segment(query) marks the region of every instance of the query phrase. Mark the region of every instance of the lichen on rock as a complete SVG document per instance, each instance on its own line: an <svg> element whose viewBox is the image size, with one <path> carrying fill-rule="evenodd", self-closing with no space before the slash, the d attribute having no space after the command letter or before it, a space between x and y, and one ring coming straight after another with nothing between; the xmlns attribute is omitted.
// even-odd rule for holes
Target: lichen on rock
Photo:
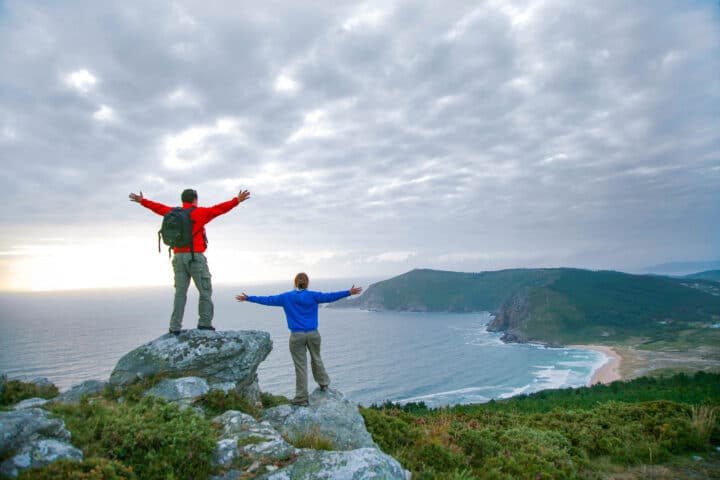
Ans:
<svg viewBox="0 0 720 480"><path fill-rule="evenodd" d="M110 377L110 384L114 386L127 386L139 380L158 375L177 377L194 376L204 378L209 385L234 383L237 390L253 402L259 401L259 390L257 386L257 368L273 348L269 333L260 331L217 331L191 330L182 332L178 335L166 334L133 350L120 359Z"/></svg>
<svg viewBox="0 0 720 480"><path fill-rule="evenodd" d="M351 450L365 447L378 448L368 431L356 405L347 400L341 392L331 389L324 391L317 389L310 395L308 407L300 407L283 405L266 410L262 417L287 438L300 438L310 435L318 435L331 442L334 448L338 450Z"/></svg>

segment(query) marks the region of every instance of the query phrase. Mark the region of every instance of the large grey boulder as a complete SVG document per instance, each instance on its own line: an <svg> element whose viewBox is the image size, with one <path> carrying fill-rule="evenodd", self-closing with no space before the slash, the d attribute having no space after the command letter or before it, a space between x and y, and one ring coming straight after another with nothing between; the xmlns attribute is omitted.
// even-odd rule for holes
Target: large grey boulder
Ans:
<svg viewBox="0 0 720 480"><path fill-rule="evenodd" d="M3 458L15 451L19 450L24 444L41 437L46 437L66 440L70 440L70 432L66 429L63 420L49 418L49 412L38 408L33 408L15 411L0 412L0 458Z"/></svg>
<svg viewBox="0 0 720 480"><path fill-rule="evenodd" d="M4 459L0 465L0 476L14 477L24 470L31 468L37 468L62 458L82 460L82 452L69 444L70 432L66 429L63 420L49 418L49 412L38 408L33 408L8 412L0 412L0 458Z"/></svg>
<svg viewBox="0 0 720 480"><path fill-rule="evenodd" d="M263 416L263 420L267 421L282 434L293 441L309 435L317 435L330 441L336 450L352 450L365 447L378 448L368 431L356 405L347 400L341 392L330 389L323 391L317 389L310 395L308 407L302 407L283 405L266 410Z"/></svg>
<svg viewBox="0 0 720 480"><path fill-rule="evenodd" d="M165 379L160 382L150 389L143 393L146 396L150 395L159 397L171 402L177 402L189 404L194 400L210 391L209 385L203 378L195 377L184 377L175 379Z"/></svg>
<svg viewBox="0 0 720 480"><path fill-rule="evenodd" d="M62 393L54 399L54 402L69 404L75 404L79 403L82 397L87 395L89 396L101 394L108 384L107 382L98 380L88 380L70 388L69 390Z"/></svg>
<svg viewBox="0 0 720 480"><path fill-rule="evenodd" d="M390 456L374 448L364 448L348 451L310 451L302 456L292 465L274 472L258 477L264 480L394 480L410 480L410 473L402 468L399 462Z"/></svg>
<svg viewBox="0 0 720 480"><path fill-rule="evenodd" d="M254 401L259 400L259 390L257 386L257 367L273 349L269 333L260 331L226 331L186 330L177 335L166 334L129 352L119 360L109 379L110 384L116 386L127 386L138 380L158 374L163 374L174 377L195 376L205 378L210 385L232 382L245 397Z"/></svg>
<svg viewBox="0 0 720 480"><path fill-rule="evenodd" d="M68 443L54 439L43 438L32 441L24 445L10 458L0 464L0 476L11 477L16 477L23 471L28 469L39 468L61 459L69 459L78 461L82 461L83 457L82 451Z"/></svg>
<svg viewBox="0 0 720 480"><path fill-rule="evenodd" d="M222 431L217 445L214 462L216 465L229 466L237 459L247 457L253 460L260 459L275 461L281 461L286 460L293 455L297 454L299 450L287 443L280 433L267 422L259 422L251 416L238 411L230 410L212 420L222 426Z"/></svg>

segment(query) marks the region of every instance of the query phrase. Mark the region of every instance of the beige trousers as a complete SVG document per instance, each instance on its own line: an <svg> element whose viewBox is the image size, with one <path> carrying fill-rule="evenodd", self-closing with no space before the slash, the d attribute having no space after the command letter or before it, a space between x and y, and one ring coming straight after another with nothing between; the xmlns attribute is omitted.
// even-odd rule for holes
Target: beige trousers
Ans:
<svg viewBox="0 0 720 480"><path fill-rule="evenodd" d="M174 280L175 292L173 308L170 323L170 331L180 331L187 299L187 294L191 278L199 292L199 302L198 309L199 315L198 326L211 326L214 314L214 308L212 300L212 291L211 276L205 255L201 253L194 253L196 259L192 260L192 253L175 253L172 259L172 263L174 271Z"/></svg>
<svg viewBox="0 0 720 480"><path fill-rule="evenodd" d="M289 339L289 345L290 351L295 368L296 378L296 392L294 402L304 402L308 400L307 359L307 350L310 354L312 373L315 381L321 386L327 386L331 382L325 369L320 355L321 343L321 338L318 330L306 332L292 332Z"/></svg>

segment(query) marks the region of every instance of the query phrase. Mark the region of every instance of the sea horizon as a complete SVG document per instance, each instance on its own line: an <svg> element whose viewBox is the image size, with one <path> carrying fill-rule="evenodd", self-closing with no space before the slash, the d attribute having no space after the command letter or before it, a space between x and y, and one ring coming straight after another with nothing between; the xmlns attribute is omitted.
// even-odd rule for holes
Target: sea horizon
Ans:
<svg viewBox="0 0 720 480"><path fill-rule="evenodd" d="M365 405L390 401L402 403L423 401L430 406L479 403L547 389L585 386L609 358L600 352L567 348L554 349L535 344L504 344L497 333L486 332L491 313L460 313L375 312L362 310L322 308L319 331L323 339L323 358L335 386L353 400ZM31 292L0 292L0 371L11 377L46 377L63 391L86 380L107 380L118 359L133 349L166 333L172 298L172 287L123 287L86 290ZM261 390L292 397L294 373L287 347L288 333L282 309L237 302L234 297L241 289L253 294L266 295L288 290L289 283L268 282L243 285L219 285L214 288L215 316L214 325L219 330L264 330L270 333L274 344L273 351L257 370ZM183 327L187 329L196 327L197 293L191 285ZM310 287L327 291L347 289L346 280L318 279Z"/></svg>

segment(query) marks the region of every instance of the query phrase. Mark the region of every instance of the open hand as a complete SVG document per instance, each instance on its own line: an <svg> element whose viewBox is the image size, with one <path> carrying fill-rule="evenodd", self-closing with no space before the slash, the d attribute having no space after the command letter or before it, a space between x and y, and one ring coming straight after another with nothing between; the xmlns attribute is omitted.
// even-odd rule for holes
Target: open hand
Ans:
<svg viewBox="0 0 720 480"><path fill-rule="evenodd" d="M129 195L129 199L134 202L140 203L143 199L143 195L141 190L139 194L131 193Z"/></svg>
<svg viewBox="0 0 720 480"><path fill-rule="evenodd" d="M240 302L246 301L248 297L246 293L243 292L241 295L236 295L236 300Z"/></svg>
<svg viewBox="0 0 720 480"><path fill-rule="evenodd" d="M360 293L361 291L362 293L362 287L356 287L353 283L353 286L349 289L351 295L355 295Z"/></svg>
<svg viewBox="0 0 720 480"><path fill-rule="evenodd" d="M250 192L246 190L241 190L237 196L237 198L240 203L246 200L250 197Z"/></svg>

